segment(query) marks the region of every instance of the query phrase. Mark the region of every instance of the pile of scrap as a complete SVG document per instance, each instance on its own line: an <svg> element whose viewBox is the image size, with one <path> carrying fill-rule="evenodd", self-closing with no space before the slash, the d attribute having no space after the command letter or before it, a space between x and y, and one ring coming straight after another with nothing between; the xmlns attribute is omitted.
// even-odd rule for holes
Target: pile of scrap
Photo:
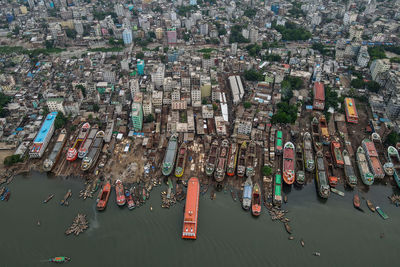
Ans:
<svg viewBox="0 0 400 267"><path fill-rule="evenodd" d="M78 214L73 221L72 225L68 228L65 232L66 235L75 234L76 236L85 231L88 227L88 223L85 214L79 214L78 212Z"/></svg>
<svg viewBox="0 0 400 267"><path fill-rule="evenodd" d="M175 196L177 201L181 202L182 201L185 199L185 194L183 190L183 186L181 184L177 184L176 187L176 194Z"/></svg>
<svg viewBox="0 0 400 267"><path fill-rule="evenodd" d="M175 194L172 192L171 191L168 195L167 191L162 191L161 194L162 202L161 207L164 208L169 208L176 203L176 201Z"/></svg>
<svg viewBox="0 0 400 267"><path fill-rule="evenodd" d="M87 198L92 198L93 196L92 186L89 182L86 186L86 188L80 191L79 197L84 199L85 200Z"/></svg>

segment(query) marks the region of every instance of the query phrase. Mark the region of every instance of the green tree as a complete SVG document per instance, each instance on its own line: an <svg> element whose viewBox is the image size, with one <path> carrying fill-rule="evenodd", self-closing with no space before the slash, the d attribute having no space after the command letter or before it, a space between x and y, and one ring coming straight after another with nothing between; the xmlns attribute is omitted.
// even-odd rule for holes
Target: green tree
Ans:
<svg viewBox="0 0 400 267"><path fill-rule="evenodd" d="M66 34L68 38L75 39L77 34L77 33L75 29L71 29L67 28L68 29L65 29Z"/></svg>
<svg viewBox="0 0 400 267"><path fill-rule="evenodd" d="M251 102L247 102L247 101L243 103L244 108L247 109L251 108L252 105Z"/></svg>
<svg viewBox="0 0 400 267"><path fill-rule="evenodd" d="M46 115L50 113L48 106L47 105L42 108L42 113L40 113L44 116L48 116Z"/></svg>
<svg viewBox="0 0 400 267"><path fill-rule="evenodd" d="M386 142L385 140L386 144L394 146L399 142L400 142L400 135L397 133L393 131L387 136Z"/></svg>
<svg viewBox="0 0 400 267"><path fill-rule="evenodd" d="M99 110L100 109L98 104L94 104L93 106L93 110L94 112L98 112Z"/></svg>
<svg viewBox="0 0 400 267"><path fill-rule="evenodd" d="M86 88L82 85L80 84L75 87L79 89L80 89L82 93L83 97L86 97Z"/></svg>
<svg viewBox="0 0 400 267"><path fill-rule="evenodd" d="M136 54L136 58L139 59L144 59L144 53L143 52L139 52L137 53Z"/></svg>
<svg viewBox="0 0 400 267"><path fill-rule="evenodd" d="M279 102L277 106L278 109L276 113L272 116L271 121L273 124L280 123L293 123L296 121L297 117L297 106L295 105L291 105L286 102Z"/></svg>
<svg viewBox="0 0 400 267"><path fill-rule="evenodd" d="M203 98L202 101L202 105L206 105L208 102L207 98Z"/></svg>
<svg viewBox="0 0 400 267"><path fill-rule="evenodd" d="M264 176L270 176L272 172L272 168L270 166L266 165L265 164L262 168L262 172Z"/></svg>
<svg viewBox="0 0 400 267"><path fill-rule="evenodd" d="M363 80L358 78L357 79L353 79L350 84L351 84L351 86L355 88L360 89L364 88L365 84Z"/></svg>
<svg viewBox="0 0 400 267"><path fill-rule="evenodd" d="M6 110L4 108L11 100L12 98L11 97L4 94L5 93L0 92L0 117L4 117L6 114Z"/></svg>
<svg viewBox="0 0 400 267"><path fill-rule="evenodd" d="M68 120L68 118L64 116L65 115L61 112L58 112L58 113L55 120L54 125L55 129L59 129L64 127Z"/></svg>
<svg viewBox="0 0 400 267"><path fill-rule="evenodd" d="M260 72L257 71L253 69L252 69L244 71L244 75L245 79L249 81L263 81L264 79L264 75Z"/></svg>
<svg viewBox="0 0 400 267"><path fill-rule="evenodd" d="M16 154L18 155L14 155L8 156L4 159L4 162L3 162L5 166L11 166L16 163L21 162L23 162L23 160L20 155Z"/></svg>
<svg viewBox="0 0 400 267"><path fill-rule="evenodd" d="M218 105L214 103L211 105L213 106L213 110L216 111L218 110Z"/></svg>
<svg viewBox="0 0 400 267"><path fill-rule="evenodd" d="M377 93L380 89L380 84L378 82L374 81L368 81L366 84L368 90L372 92Z"/></svg>
<svg viewBox="0 0 400 267"><path fill-rule="evenodd" d="M154 121L154 118L153 114L148 114L144 119L145 124L146 123L149 123Z"/></svg>

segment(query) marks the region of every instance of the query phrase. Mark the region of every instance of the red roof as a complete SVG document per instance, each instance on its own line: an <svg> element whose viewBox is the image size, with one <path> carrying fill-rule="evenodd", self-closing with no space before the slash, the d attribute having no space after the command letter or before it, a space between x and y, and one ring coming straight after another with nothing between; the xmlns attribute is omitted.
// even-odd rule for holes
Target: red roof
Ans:
<svg viewBox="0 0 400 267"><path fill-rule="evenodd" d="M324 84L320 82L315 82L314 85L314 98L318 100L324 101L325 99Z"/></svg>

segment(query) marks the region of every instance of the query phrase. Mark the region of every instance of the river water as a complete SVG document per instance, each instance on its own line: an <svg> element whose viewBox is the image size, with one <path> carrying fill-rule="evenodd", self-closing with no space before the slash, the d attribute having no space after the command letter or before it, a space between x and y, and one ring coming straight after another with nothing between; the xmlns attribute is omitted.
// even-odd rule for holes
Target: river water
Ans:
<svg viewBox="0 0 400 267"><path fill-rule="evenodd" d="M0 202L1 219L0 266L46 266L51 264L43 261L54 256L69 256L73 260L66 266L249 266L392 266L397 260L400 237L400 209L390 204L387 196L394 192L391 186L374 185L365 196L381 207L391 218L385 221L376 213L370 212L363 201L364 213L352 208L352 191L346 191L346 196L342 197L332 194L327 202L318 199L314 185L310 184L300 190L293 188L289 194L289 201L283 208L289 210L288 216L295 240L289 240L282 223L272 221L264 208L260 218L253 218L250 213L242 210L239 203L233 201L229 193L219 192L215 201L211 201L208 193L200 198L198 240L181 240L183 212L183 203L179 203L168 210L160 207L161 200L160 193L164 186L153 189L150 199L145 205L132 211L117 207L115 203L115 192L112 193L107 209L101 213L95 211L95 199L82 200L78 198L79 192L84 186L78 179L65 179L51 177L38 173L32 173L27 176L17 176L9 186L12 192L9 202ZM78 237L63 235L78 212L86 213L91 227ZM60 201L68 189L72 189L73 194L69 207L60 206ZM51 192L56 196L47 204L41 203ZM303 237L306 247L301 247L299 241ZM312 256L314 251L321 252L321 257ZM37 226L37 220L41 220L41 226Z"/></svg>

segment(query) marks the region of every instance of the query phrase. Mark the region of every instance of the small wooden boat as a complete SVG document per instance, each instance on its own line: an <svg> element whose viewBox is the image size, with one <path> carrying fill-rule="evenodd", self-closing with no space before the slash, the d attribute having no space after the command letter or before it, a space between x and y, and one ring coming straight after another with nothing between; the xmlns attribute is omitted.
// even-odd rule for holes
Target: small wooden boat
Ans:
<svg viewBox="0 0 400 267"><path fill-rule="evenodd" d="M9 190L7 187L1 196L0 199L0 200L4 201L6 196L9 192Z"/></svg>
<svg viewBox="0 0 400 267"><path fill-rule="evenodd" d="M376 206L376 210L381 217L386 220L387 219L390 217L378 206Z"/></svg>
<svg viewBox="0 0 400 267"><path fill-rule="evenodd" d="M9 200L11 193L9 190L6 194L5 192L4 200L7 201Z"/></svg>
<svg viewBox="0 0 400 267"><path fill-rule="evenodd" d="M71 261L72 260L68 257L62 256L61 257L57 257L51 258L47 261L54 263L63 263Z"/></svg>
<svg viewBox="0 0 400 267"><path fill-rule="evenodd" d="M292 230L290 226L286 221L284 224L286 231L290 234L292 234Z"/></svg>
<svg viewBox="0 0 400 267"><path fill-rule="evenodd" d="M329 188L332 190L330 191L338 195L343 197L345 194L345 193L335 188L331 188L333 187Z"/></svg>
<svg viewBox="0 0 400 267"><path fill-rule="evenodd" d="M373 204L370 200L366 200L367 205L369 209L373 212L377 211L376 210Z"/></svg>
<svg viewBox="0 0 400 267"><path fill-rule="evenodd" d="M127 188L125 191L125 197L127 201L128 205L128 209L131 210L135 208L135 203L131 194L129 190Z"/></svg>
<svg viewBox="0 0 400 267"><path fill-rule="evenodd" d="M50 194L43 202L44 203L46 203L50 201L54 196L54 194Z"/></svg>
<svg viewBox="0 0 400 267"><path fill-rule="evenodd" d="M61 201L60 204L63 205L68 206L68 204L69 204L67 200L72 196L72 192L71 189L69 189L64 197Z"/></svg>
<svg viewBox="0 0 400 267"><path fill-rule="evenodd" d="M358 194L356 193L353 198L353 203L355 208L358 209L359 209L361 204L360 199Z"/></svg>

